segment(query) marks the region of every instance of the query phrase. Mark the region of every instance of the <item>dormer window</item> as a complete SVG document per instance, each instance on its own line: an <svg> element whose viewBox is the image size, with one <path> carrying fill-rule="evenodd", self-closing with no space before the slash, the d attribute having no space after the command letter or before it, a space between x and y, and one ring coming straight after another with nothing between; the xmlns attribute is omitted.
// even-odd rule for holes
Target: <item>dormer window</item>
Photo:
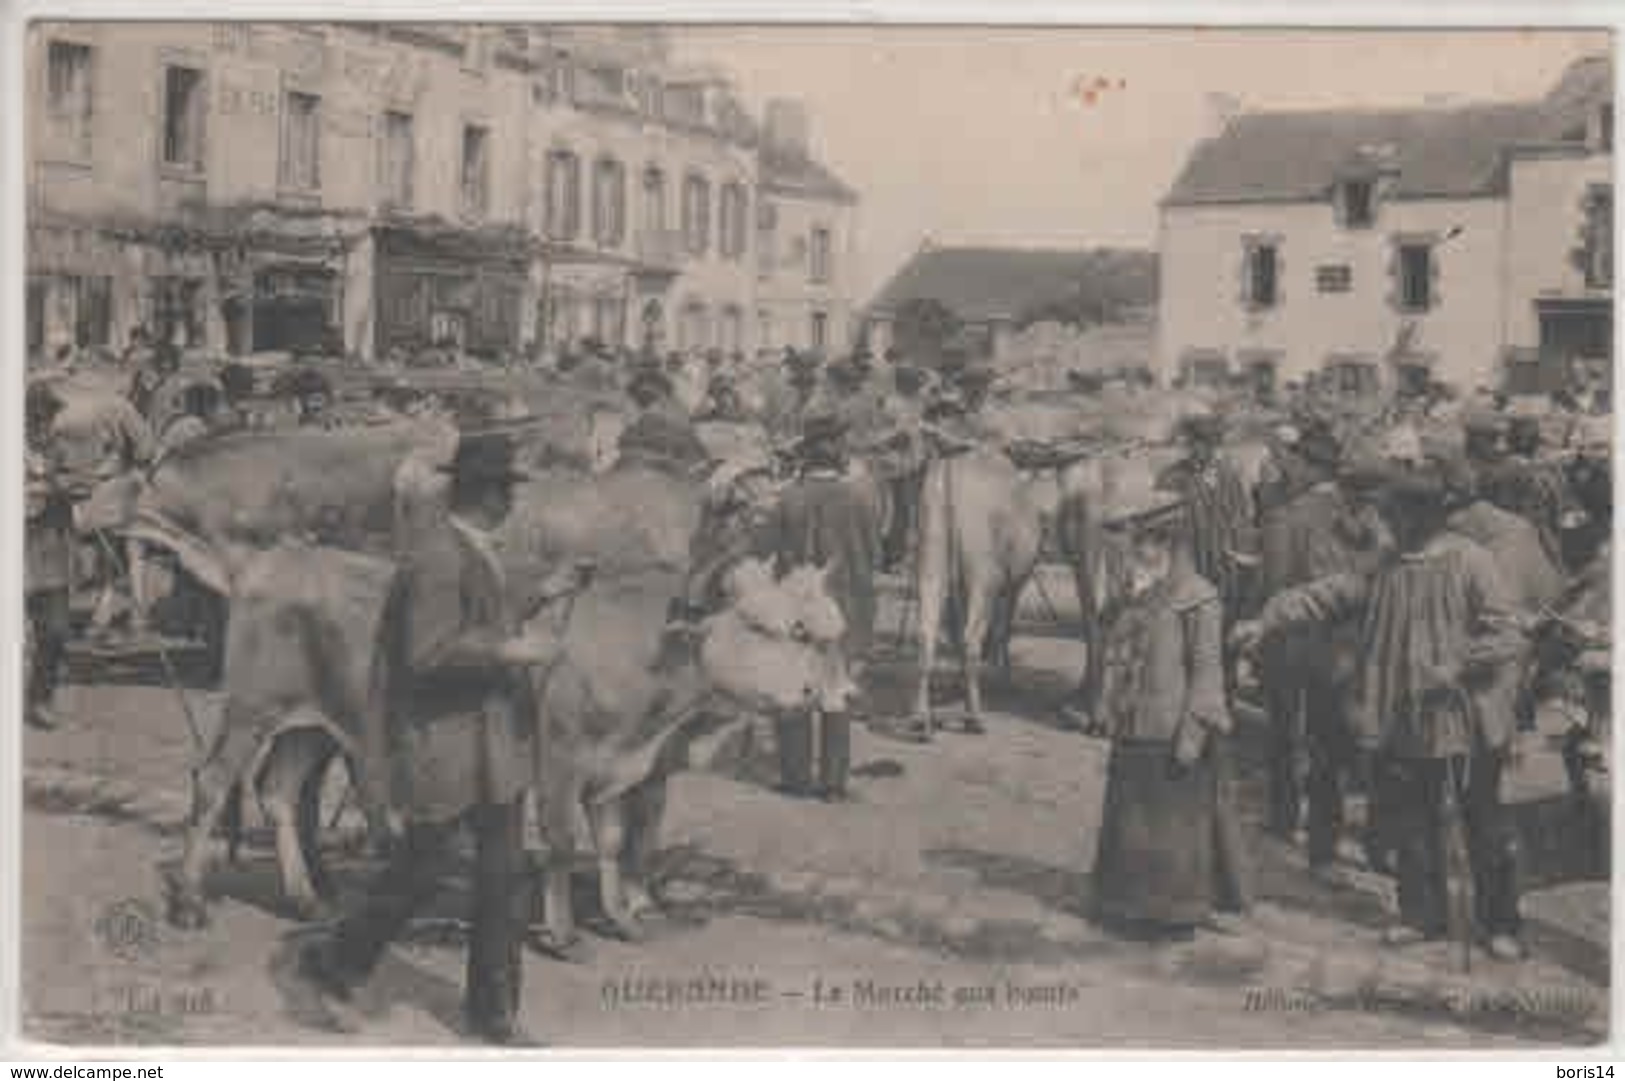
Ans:
<svg viewBox="0 0 1625 1081"><path fill-rule="evenodd" d="M1375 210L1375 182L1370 178L1354 178L1341 181L1337 187L1336 203L1340 224L1345 228L1353 229L1368 228L1374 224Z"/></svg>

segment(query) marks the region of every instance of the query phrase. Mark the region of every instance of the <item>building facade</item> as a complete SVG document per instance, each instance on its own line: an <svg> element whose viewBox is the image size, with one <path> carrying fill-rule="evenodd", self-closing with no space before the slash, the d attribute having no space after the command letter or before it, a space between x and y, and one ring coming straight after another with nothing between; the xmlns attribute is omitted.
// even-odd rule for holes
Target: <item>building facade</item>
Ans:
<svg viewBox="0 0 1625 1081"><path fill-rule="evenodd" d="M1606 58L1576 62L1546 100L1452 108L1241 115L1194 150L1162 206L1159 242L1161 265L1157 364L1165 379L1205 383L1249 376L1260 388L1324 371L1328 384L1351 396L1378 394L1406 379L1435 378L1467 391L1478 387L1551 388L1577 363L1607 365L1611 354L1612 75Z"/></svg>
<svg viewBox="0 0 1625 1081"><path fill-rule="evenodd" d="M420 24L90 23L35 23L28 54L32 109L29 142L28 345L35 354L68 345L122 347L137 326L173 343L238 354L266 350L341 351L366 360L432 345L489 356L533 355L594 339L607 345L740 353L759 346L757 221L768 201L758 129L722 71L675 66L659 31L642 28ZM828 345L843 347L847 248L831 249L821 277L782 282L771 303L818 305L832 312ZM830 226L849 246L851 193L842 186Z"/></svg>

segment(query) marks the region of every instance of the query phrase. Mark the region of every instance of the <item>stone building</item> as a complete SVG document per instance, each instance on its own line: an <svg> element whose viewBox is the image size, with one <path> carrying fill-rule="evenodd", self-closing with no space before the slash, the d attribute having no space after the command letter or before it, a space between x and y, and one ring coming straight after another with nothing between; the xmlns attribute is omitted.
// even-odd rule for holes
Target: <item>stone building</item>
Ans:
<svg viewBox="0 0 1625 1081"><path fill-rule="evenodd" d="M1549 95L1539 100L1433 108L1241 114L1195 148L1162 204L1158 365L1165 378L1215 383L1245 374L1261 385L1324 373L1329 384L1350 396L1380 395L1401 381L1436 378L1467 392L1484 385L1531 391L1559 386L1577 366L1612 366L1612 64L1605 56L1576 61Z"/></svg>
<svg viewBox="0 0 1625 1081"><path fill-rule="evenodd" d="M375 23L330 24L77 22L33 24L28 55L30 87L27 331L31 352L74 345L122 347L138 325L178 345L235 353L278 350L346 353L364 359L441 344L492 357L532 354L585 340L661 350L747 352L758 346L758 221L783 187L760 149L759 129L722 70L675 65L660 31L647 28ZM852 193L805 155L798 160L839 187L824 226L840 243L803 280L779 280L771 302L825 311L827 344L844 346Z"/></svg>

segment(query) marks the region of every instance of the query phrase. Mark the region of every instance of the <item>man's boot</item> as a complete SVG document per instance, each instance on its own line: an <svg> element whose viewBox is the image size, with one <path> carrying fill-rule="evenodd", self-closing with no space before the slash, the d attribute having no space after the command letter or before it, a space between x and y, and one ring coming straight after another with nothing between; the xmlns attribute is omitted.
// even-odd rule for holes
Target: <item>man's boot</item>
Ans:
<svg viewBox="0 0 1625 1081"><path fill-rule="evenodd" d="M780 770L780 790L792 796L805 796L811 794L812 780L812 741L811 718L805 711L794 710L780 712L775 718L775 728Z"/></svg>
<svg viewBox="0 0 1625 1081"><path fill-rule="evenodd" d="M851 744L851 717L845 713L824 715L820 736L821 783L820 794L826 801L841 801L847 799L847 787L850 768Z"/></svg>

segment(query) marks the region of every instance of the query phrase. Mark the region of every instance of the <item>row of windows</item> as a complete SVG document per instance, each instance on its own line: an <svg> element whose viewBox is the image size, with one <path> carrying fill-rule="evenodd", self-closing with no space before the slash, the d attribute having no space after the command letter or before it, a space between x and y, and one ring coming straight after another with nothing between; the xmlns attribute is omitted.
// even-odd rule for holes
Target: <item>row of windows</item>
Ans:
<svg viewBox="0 0 1625 1081"><path fill-rule="evenodd" d="M582 163L574 152L562 149L551 152L547 158L544 229L549 238L566 242L578 239L582 231ZM628 193L625 166L611 157L594 161L591 176L591 237L602 247L619 247L626 238ZM702 256L709 251L711 240L711 183L705 177L692 172L683 178L680 209L682 246L689 255ZM731 180L721 186L717 207L717 247L723 258L739 260L747 249L748 196L743 184ZM667 183L665 171L651 166L641 175L642 209L641 229L647 236L662 236L667 232Z"/></svg>
<svg viewBox="0 0 1625 1081"><path fill-rule="evenodd" d="M57 147L81 158L90 155L92 47L76 43L52 42L48 46L47 112ZM201 172L205 161L205 82L202 70L174 65L165 68L161 160L168 169ZM290 90L283 94L278 183L286 192L319 193L322 183L322 98L316 94ZM382 202L393 209L410 209L414 206L417 168L415 120L409 112L386 111L379 125L377 176ZM545 180L545 234L561 242L578 240L583 230L581 161L572 151L559 149L548 156ZM621 247L628 231L626 170L620 161L606 158L592 164L590 226L593 241L603 247ZM462 213L477 220L488 214L490 198L490 129L482 124L463 125L459 176ZM680 206L682 248L690 256L706 256L712 244L712 182L694 172L683 177ZM743 184L731 180L721 185L716 204L716 246L723 259L740 260L747 254L749 230L749 197ZM642 176L643 232L652 238L667 234L666 175L654 166ZM831 279L830 230L819 227L812 231L808 256L810 277L817 283Z"/></svg>
<svg viewBox="0 0 1625 1081"><path fill-rule="evenodd" d="M555 289L539 310L545 339L560 346L588 336L602 342L615 343L627 341L627 306L622 297L578 295L566 289ZM714 315L704 303L690 302L679 311L675 326L675 347L682 352L716 348L729 355L744 349L744 311L736 305L725 305ZM829 313L815 310L808 318L808 342L813 349L824 349L829 343ZM757 348L770 348L776 345L774 320L768 311L757 311ZM640 338L649 340L660 317L658 306L649 306L641 314Z"/></svg>
<svg viewBox="0 0 1625 1081"><path fill-rule="evenodd" d="M1433 241L1396 241L1391 272L1395 280L1394 306L1402 311L1414 313L1426 312L1437 304L1437 265ZM1281 243L1275 240L1249 240L1244 243L1244 260L1242 301L1249 310L1259 311L1273 309L1281 303ZM1348 293L1353 287L1352 270L1347 264L1323 264L1315 268L1316 290L1324 294Z"/></svg>

